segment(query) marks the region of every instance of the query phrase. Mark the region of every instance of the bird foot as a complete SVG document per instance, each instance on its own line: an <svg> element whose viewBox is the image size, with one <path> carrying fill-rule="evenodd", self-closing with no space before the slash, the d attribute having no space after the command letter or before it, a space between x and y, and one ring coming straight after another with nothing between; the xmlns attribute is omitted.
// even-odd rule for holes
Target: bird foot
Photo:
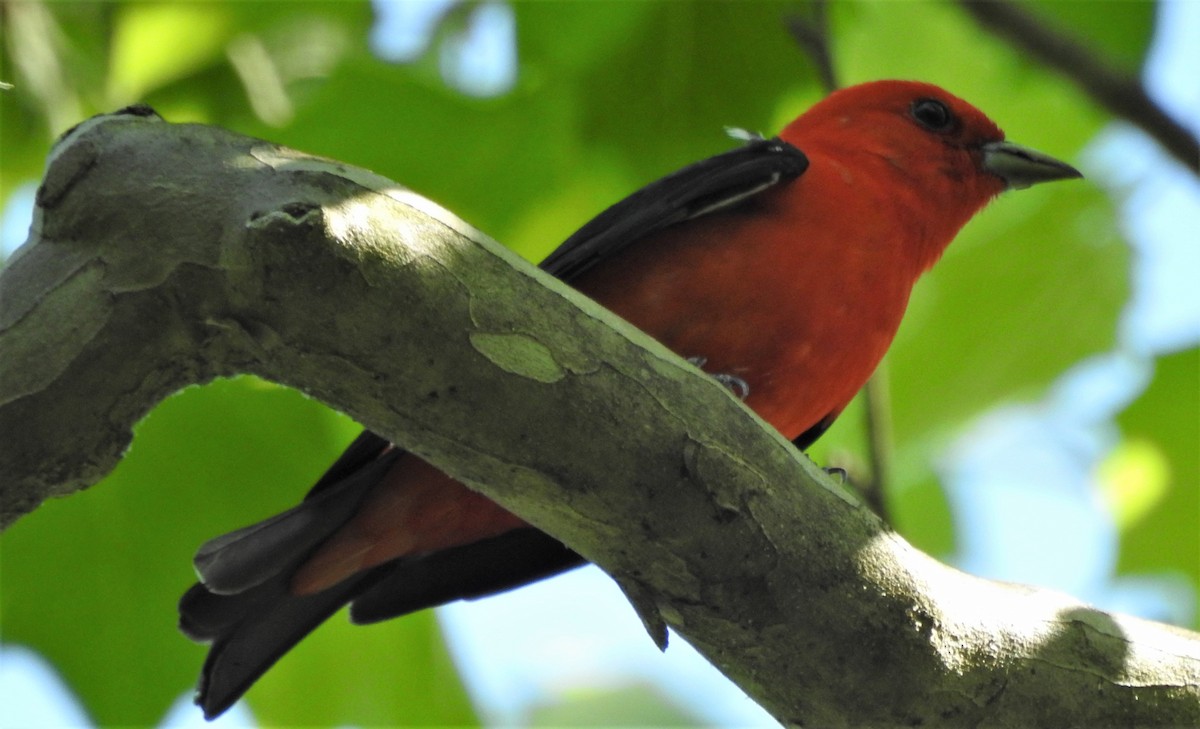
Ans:
<svg viewBox="0 0 1200 729"><path fill-rule="evenodd" d="M750 393L750 387L747 381L740 377L724 373L708 373L718 382L724 386L737 396L739 400L745 400ZM697 356L687 358L688 362L699 368L703 368L708 358Z"/></svg>
<svg viewBox="0 0 1200 729"><path fill-rule="evenodd" d="M848 480L848 474L845 469L837 467L827 467L823 469L827 474L836 479L838 483L845 484Z"/></svg>
<svg viewBox="0 0 1200 729"><path fill-rule="evenodd" d="M720 383L725 386L730 390L741 400L745 400L750 393L750 388L748 383L742 378L732 375L721 373L711 375Z"/></svg>

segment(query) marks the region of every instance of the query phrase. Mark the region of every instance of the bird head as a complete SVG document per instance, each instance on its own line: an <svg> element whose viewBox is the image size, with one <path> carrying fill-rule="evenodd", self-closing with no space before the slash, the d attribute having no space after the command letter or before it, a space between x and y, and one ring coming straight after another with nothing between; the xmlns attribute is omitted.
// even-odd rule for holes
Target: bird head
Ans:
<svg viewBox="0 0 1200 729"><path fill-rule="evenodd" d="M1006 141L1004 133L990 118L969 103L930 83L885 80L862 84L835 91L785 128L780 137L806 151L816 145L848 146L883 159L900 169L936 170L954 182L979 175L979 186L995 194L1006 189L1021 189L1041 182L1082 177L1076 169L1047 155Z"/></svg>
<svg viewBox="0 0 1200 729"><path fill-rule="evenodd" d="M812 172L827 164L847 185L897 210L927 211L932 204L940 215L913 216L920 220L937 220L940 224L921 238L928 242L929 256L923 256L925 266L930 265L962 225L999 193L1055 180L1082 177L1073 167L1039 152L1007 141L999 126L974 106L935 85L920 82L883 80L840 89L816 104L786 127L779 136L808 154Z"/></svg>

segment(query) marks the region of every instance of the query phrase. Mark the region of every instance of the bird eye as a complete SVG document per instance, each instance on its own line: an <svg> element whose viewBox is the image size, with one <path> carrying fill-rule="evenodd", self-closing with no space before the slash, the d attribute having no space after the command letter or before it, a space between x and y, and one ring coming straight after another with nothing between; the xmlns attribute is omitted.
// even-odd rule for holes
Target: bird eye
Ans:
<svg viewBox="0 0 1200 729"><path fill-rule="evenodd" d="M933 131L940 132L949 130L955 124L955 117L946 105L940 101L933 99L919 99L912 104L911 113L914 119L923 126Z"/></svg>

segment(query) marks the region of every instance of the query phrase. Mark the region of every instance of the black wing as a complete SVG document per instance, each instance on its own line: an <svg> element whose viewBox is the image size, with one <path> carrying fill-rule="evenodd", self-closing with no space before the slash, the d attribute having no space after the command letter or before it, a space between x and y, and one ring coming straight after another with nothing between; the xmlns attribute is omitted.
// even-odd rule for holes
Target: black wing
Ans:
<svg viewBox="0 0 1200 729"><path fill-rule="evenodd" d="M797 148L779 139L754 139L741 147L695 163L646 186L605 210L567 239L540 264L541 268L561 279L569 282L601 261L640 239L676 224L722 210L728 210L767 190L796 179L808 168L808 158Z"/></svg>

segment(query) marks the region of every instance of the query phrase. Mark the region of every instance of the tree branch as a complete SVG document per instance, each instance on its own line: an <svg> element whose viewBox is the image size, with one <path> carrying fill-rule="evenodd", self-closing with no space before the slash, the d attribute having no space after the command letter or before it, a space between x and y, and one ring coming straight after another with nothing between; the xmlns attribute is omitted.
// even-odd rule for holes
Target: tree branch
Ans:
<svg viewBox="0 0 1200 729"><path fill-rule="evenodd" d="M1058 32L1038 21L1034 15L1008 0L959 0L959 5L983 27L1065 75L1111 113L1136 125L1152 137L1168 152L1192 172L1200 172L1200 144L1195 135L1169 115L1149 94L1138 78L1118 71L1073 38Z"/></svg>
<svg viewBox="0 0 1200 729"><path fill-rule="evenodd" d="M33 509L41 500L93 484L115 465L136 421L167 394L185 385L246 371L302 389L427 458L594 560L634 595L650 626L661 618L786 725L845 726L1028 726L1195 725L1200 722L1200 635L1092 609L1061 595L977 579L948 568L912 548L713 381L594 304L538 271L440 208L373 174L206 126L166 124L143 107L86 122L54 146L29 240L0 275L0 470L5 524Z"/></svg>

